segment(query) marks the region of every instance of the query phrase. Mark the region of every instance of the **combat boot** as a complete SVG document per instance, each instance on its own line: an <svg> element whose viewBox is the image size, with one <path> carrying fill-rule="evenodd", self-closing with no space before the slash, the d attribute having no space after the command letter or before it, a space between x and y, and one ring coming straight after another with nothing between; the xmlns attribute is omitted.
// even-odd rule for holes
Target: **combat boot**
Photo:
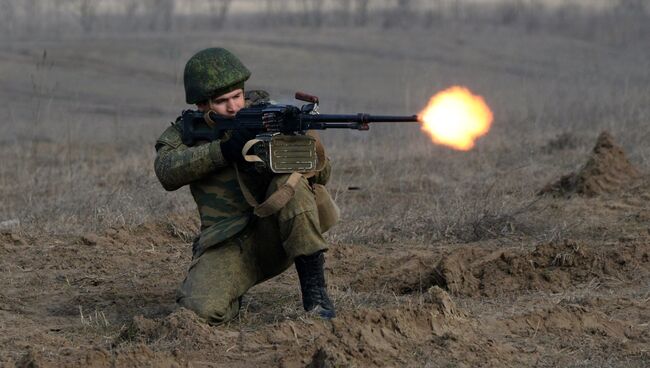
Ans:
<svg viewBox="0 0 650 368"><path fill-rule="evenodd" d="M324 257L323 250L310 255L296 257L294 261L300 282L303 305L305 311L317 313L323 319L328 320L334 318L336 315L334 307L327 293L327 289L324 274Z"/></svg>

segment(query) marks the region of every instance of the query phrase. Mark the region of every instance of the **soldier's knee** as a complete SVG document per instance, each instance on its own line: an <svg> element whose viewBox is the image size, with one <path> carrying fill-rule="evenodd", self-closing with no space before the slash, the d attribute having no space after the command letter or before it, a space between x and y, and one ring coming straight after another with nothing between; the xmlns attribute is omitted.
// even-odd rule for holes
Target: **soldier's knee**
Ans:
<svg viewBox="0 0 650 368"><path fill-rule="evenodd" d="M314 193L310 185L308 180L306 178L302 177L298 182L294 189L296 198L297 197L305 196L309 196L309 198L313 198L314 194Z"/></svg>
<svg viewBox="0 0 650 368"><path fill-rule="evenodd" d="M200 317L204 319L209 323L215 325L221 324L231 320L237 316L239 312L240 304L238 298L230 302L210 300L206 298L181 297L176 301L179 305L195 312Z"/></svg>
<svg viewBox="0 0 650 368"><path fill-rule="evenodd" d="M290 176L290 174L283 174L274 176L269 185L267 189L266 197L270 196L273 193L279 189L282 185L286 183ZM310 185L308 180L304 177L301 177L298 181L294 188L296 196L307 195L313 196L313 192Z"/></svg>
<svg viewBox="0 0 650 368"><path fill-rule="evenodd" d="M294 189L294 195L285 207L286 207L287 212L291 213L294 215L310 211L317 211L315 195L311 187L306 179L302 178L298 183Z"/></svg>

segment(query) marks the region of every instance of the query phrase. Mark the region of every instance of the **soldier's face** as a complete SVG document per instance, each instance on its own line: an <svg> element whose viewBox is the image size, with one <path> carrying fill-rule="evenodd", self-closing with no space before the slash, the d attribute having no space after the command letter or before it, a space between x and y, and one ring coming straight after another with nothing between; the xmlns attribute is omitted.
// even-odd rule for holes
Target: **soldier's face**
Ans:
<svg viewBox="0 0 650 368"><path fill-rule="evenodd" d="M243 89L237 89L222 95L212 98L205 103L196 104L199 111L204 112L210 110L210 109L222 116L230 118L235 116L239 110L243 108L245 103Z"/></svg>

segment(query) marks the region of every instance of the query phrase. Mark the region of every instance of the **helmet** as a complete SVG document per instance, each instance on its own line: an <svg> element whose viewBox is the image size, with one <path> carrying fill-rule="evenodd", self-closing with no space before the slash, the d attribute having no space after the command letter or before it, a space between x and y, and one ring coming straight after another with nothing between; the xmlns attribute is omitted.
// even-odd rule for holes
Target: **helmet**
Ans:
<svg viewBox="0 0 650 368"><path fill-rule="evenodd" d="M223 48L209 48L200 51L191 57L186 64L184 71L184 84L187 104L195 104L207 100L212 97L222 95L238 88L243 88L243 83L250 77L251 73L241 62L237 57L227 50Z"/></svg>

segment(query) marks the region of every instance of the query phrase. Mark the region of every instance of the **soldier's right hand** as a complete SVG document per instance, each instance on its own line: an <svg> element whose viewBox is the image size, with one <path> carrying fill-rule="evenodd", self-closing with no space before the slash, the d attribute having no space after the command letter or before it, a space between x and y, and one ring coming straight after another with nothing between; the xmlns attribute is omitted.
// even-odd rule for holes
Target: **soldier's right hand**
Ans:
<svg viewBox="0 0 650 368"><path fill-rule="evenodd" d="M220 145L222 153L224 157L228 162L233 163L246 163L242 154L242 150L246 142L255 138L257 132L253 130L247 129L239 129L233 130L229 139L221 142Z"/></svg>
<svg viewBox="0 0 650 368"><path fill-rule="evenodd" d="M270 111L265 110L262 116L262 122L266 131L271 132L295 132L301 130L300 123L300 119L298 118L300 111L296 106L286 106L285 107L277 108Z"/></svg>

